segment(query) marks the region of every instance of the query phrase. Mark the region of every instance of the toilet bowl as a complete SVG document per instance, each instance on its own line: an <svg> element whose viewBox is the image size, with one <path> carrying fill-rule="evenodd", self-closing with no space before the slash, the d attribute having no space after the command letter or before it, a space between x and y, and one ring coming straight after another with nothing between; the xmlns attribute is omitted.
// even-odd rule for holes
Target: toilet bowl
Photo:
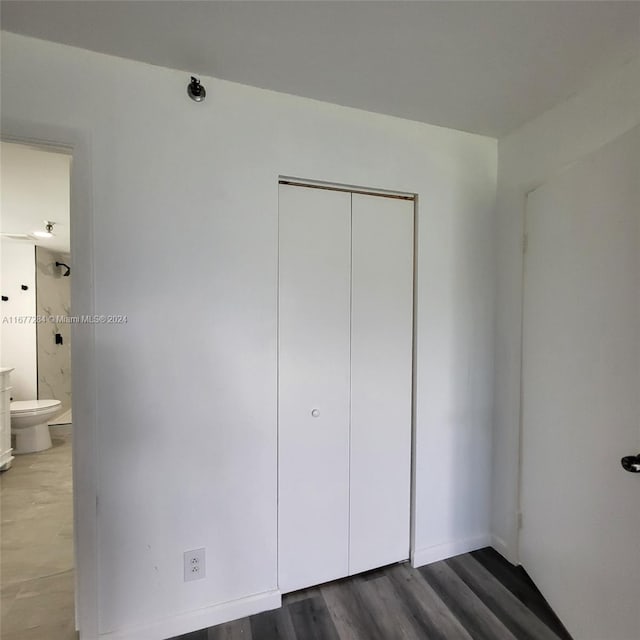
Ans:
<svg viewBox="0 0 640 640"><path fill-rule="evenodd" d="M42 400L16 401L10 403L11 431L16 438L16 442L13 454L21 454L42 451L51 447L52 445L48 422L61 408L61 401L52 399Z"/></svg>

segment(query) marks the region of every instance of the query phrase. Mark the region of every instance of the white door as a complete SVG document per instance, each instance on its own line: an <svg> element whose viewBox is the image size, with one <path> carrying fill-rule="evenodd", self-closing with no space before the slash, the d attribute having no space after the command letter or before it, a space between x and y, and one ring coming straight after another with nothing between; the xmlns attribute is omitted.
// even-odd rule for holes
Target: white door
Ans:
<svg viewBox="0 0 640 640"><path fill-rule="evenodd" d="M348 574L350 315L351 193L279 185L279 459L279 585L282 593L342 577Z"/></svg>
<svg viewBox="0 0 640 640"><path fill-rule="evenodd" d="M352 303L351 372L350 539L349 570L353 574L409 558L411 439L413 268L413 201L367 195L352 194Z"/></svg>
<svg viewBox="0 0 640 640"><path fill-rule="evenodd" d="M411 440L413 261L413 201L311 188L280 185L279 278L279 587L284 593L405 559L409 557Z"/></svg>
<svg viewBox="0 0 640 640"><path fill-rule="evenodd" d="M640 452L640 128L636 128L574 165L530 194L527 208L523 352L523 413L521 502L524 521L520 539L520 560L576 640L629 640L640 638L640 475L623 471L620 458Z"/></svg>

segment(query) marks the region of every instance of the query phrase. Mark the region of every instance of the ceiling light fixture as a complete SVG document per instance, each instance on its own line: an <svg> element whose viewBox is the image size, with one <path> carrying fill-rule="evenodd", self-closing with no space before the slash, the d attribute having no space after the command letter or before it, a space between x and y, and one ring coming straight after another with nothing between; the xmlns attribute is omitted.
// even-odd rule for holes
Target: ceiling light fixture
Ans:
<svg viewBox="0 0 640 640"><path fill-rule="evenodd" d="M55 223L50 221L45 220L45 231L32 231L32 235L39 238L49 238L53 237L53 228Z"/></svg>

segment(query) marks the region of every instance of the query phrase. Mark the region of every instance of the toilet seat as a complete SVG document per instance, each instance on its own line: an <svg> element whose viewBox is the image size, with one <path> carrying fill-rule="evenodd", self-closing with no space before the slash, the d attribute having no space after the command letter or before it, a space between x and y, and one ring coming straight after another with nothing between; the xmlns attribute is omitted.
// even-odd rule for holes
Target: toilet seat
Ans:
<svg viewBox="0 0 640 640"><path fill-rule="evenodd" d="M10 403L10 413L15 416L24 415L33 415L59 407L61 404L61 400L48 399L43 400L37 400L15 401Z"/></svg>

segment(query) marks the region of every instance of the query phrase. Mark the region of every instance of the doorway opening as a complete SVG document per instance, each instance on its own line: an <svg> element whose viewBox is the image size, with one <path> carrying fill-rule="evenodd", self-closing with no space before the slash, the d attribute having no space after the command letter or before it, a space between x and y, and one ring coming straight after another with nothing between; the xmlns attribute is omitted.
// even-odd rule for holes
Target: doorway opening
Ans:
<svg viewBox="0 0 640 640"><path fill-rule="evenodd" d="M73 276L70 240L70 191L71 155L69 151L2 141L0 145L2 189L1 251L2 273L1 337L2 351L2 425L0 443L0 488L2 500L0 579L2 590L2 629L8 636L33 633L55 640L76 639L72 446L73 421L72 406L71 333L71 283Z"/></svg>

